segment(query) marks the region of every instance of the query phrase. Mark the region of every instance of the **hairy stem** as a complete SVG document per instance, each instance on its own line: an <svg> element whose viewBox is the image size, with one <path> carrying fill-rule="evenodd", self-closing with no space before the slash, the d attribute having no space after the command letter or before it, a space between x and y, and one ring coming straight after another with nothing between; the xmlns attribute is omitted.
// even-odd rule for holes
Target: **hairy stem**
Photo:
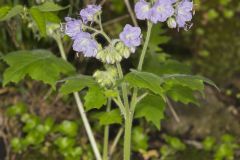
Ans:
<svg viewBox="0 0 240 160"><path fill-rule="evenodd" d="M91 128L85 112L82 102L78 93L76 92L75 91L74 96L75 100L77 104L78 109L80 113L82 120L88 136L90 142L95 156L97 160L102 160L98 147ZM67 61L66 55L64 50L62 41L60 37L56 38L56 39L58 46L59 49L61 54L62 59L66 60Z"/></svg>
<svg viewBox="0 0 240 160"><path fill-rule="evenodd" d="M108 153L108 149L109 135L109 125L106 125L104 129L104 136L103 151L103 160L108 160L109 158L108 159L109 154ZM109 99L108 102L106 112L109 112L111 109L111 99Z"/></svg>

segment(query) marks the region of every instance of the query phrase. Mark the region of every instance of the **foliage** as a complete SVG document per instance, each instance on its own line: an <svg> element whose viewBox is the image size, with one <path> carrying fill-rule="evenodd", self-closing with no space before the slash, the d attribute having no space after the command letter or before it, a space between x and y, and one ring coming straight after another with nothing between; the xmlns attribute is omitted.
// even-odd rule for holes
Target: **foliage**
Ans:
<svg viewBox="0 0 240 160"><path fill-rule="evenodd" d="M124 40L120 39L111 39L107 33L101 19L102 11L97 11L90 23L81 23L81 33L84 32L89 36L78 44L83 52L92 47L81 42L97 42L92 43L96 50L106 54L111 54L113 60L106 56L101 66L94 60L86 60L86 68L81 67L81 74L75 72L79 64L73 61L72 52L65 54L71 44L70 39L76 43L76 37L63 37L62 29L67 29L67 24L60 26L60 22L63 17L59 17L58 12L63 11L67 15L73 13L72 9L75 7L67 5L62 1L64 7L52 1L46 1L37 5L27 5L19 4L12 7L7 5L0 8L0 20L7 24L21 21L21 25L17 26L22 33L12 38L16 51L12 52L8 52L10 47L4 50L4 54L1 58L8 66L3 73L3 86L10 85L10 82L18 83L28 76L32 79L50 85L53 89L57 88L62 97L73 93L83 120L83 125L86 129L91 145L95 146L94 155L98 147L93 136L95 133L99 137L104 126L104 143L103 148L108 148L109 130L109 126L113 124L117 125L121 124L125 125L124 148L125 156L130 158L131 146L131 141L135 152L145 153L149 148L149 141L150 137L145 134L149 133L140 125L136 127L134 122L141 123L143 119L151 123L160 131L162 121L165 117L166 107L171 100L187 104L192 103L198 105L197 93L204 95L205 84L211 85L217 88L215 84L210 80L200 76L193 76L188 66L173 59L159 46L170 42L170 36L164 36L167 32L162 24L155 25L151 29L152 22L148 21L148 31L142 35L147 36L151 34L151 37L145 39L141 56L145 62L143 67L139 62L138 70L128 69L136 66L134 56L132 61L126 60L130 65L125 65L125 61L121 62L122 58L128 58L131 52L139 52L138 46L128 46L124 44L117 49L118 44ZM79 125L77 121L64 120L59 123L55 122L51 117L42 118L29 112L24 104L18 103L7 110L8 115L18 120L22 124L21 129L21 134L11 140L12 149L19 154L31 150L39 151L44 157L50 154L55 158L63 157L67 160L78 159L86 154L88 159L94 159L90 151L84 153L85 149L79 142ZM233 150L237 148L237 145L230 145L235 141L226 136L223 140L223 144L218 147L214 147L215 141L210 138L204 141L205 150L215 152L215 160L220 160L224 158L233 158ZM165 144L160 148L161 159L185 150L187 146L178 138L165 135L163 137ZM124 8L124 3L119 1L115 1L111 4L118 14L122 12ZM210 10L207 14L209 22L219 17L217 10ZM235 14L225 8L223 12L225 18L230 18ZM97 119L99 123L93 123L95 128L90 127L87 117ZM26 44L18 43L26 37L32 43ZM58 58L54 54L57 47L61 54L62 59ZM221 0L220 5L227 6L230 2ZM140 42L142 37L140 33L135 35ZM44 48L39 46L42 45L50 50L36 49L32 48ZM33 43L32 35L40 41ZM26 25L33 31L31 33L26 29ZM8 40L8 36L1 36L2 39ZM65 96L67 100L71 101L70 96ZM60 96L54 92L51 96ZM73 21L77 19L71 19L65 23ZM82 56L78 59L83 63ZM91 116L85 116L85 110L89 115ZM129 30L125 34L132 34ZM74 65L66 61L70 60ZM65 9L69 9L68 14ZM54 41L57 45L52 45ZM101 60L101 56L96 59ZM89 14L87 18L92 17ZM146 58L143 56L147 53ZM79 91L80 97L77 96ZM114 62L114 64L107 63ZM82 104L81 99L84 100Z"/></svg>
<svg viewBox="0 0 240 160"><path fill-rule="evenodd" d="M45 118L44 120L39 118L37 115L30 114L27 110L26 106L21 103L20 104L14 105L8 108L7 111L8 115L14 118L18 117L23 125L22 126L23 136L15 137L11 138L11 146L16 153L21 153L26 152L29 148L34 148L34 150L39 151L44 157L49 156L53 156L55 151L56 152L64 157L64 159L69 160L75 159L82 155L82 148L77 146L76 145L76 140L78 132L78 123L74 121L65 120L59 124L58 124L50 117Z"/></svg>
<svg viewBox="0 0 240 160"><path fill-rule="evenodd" d="M74 69L72 65L56 57L50 52L46 50L34 50L32 51L18 51L10 53L4 57L3 56L3 60L7 62L9 66L9 67L4 73L4 78L3 85L5 85L9 83L10 82L14 82L16 83L23 79L24 77L28 75L33 79L42 81L47 84L50 84L54 89L56 81L60 78L60 73L66 74L70 74L73 73L75 69Z"/></svg>

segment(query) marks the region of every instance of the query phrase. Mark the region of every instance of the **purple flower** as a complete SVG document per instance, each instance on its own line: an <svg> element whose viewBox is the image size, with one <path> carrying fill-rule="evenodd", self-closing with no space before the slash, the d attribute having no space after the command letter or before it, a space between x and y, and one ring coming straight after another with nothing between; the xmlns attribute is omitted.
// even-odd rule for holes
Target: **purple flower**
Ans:
<svg viewBox="0 0 240 160"><path fill-rule="evenodd" d="M186 22L191 21L192 17L193 4L194 3L189 1L189 0L182 0L184 1L180 2L176 9L176 19L178 26L178 27L183 28L181 27L185 27Z"/></svg>
<svg viewBox="0 0 240 160"><path fill-rule="evenodd" d="M84 23L86 24L88 22L93 22L95 20L95 16L97 12L101 11L101 6L93 5L88 5L86 8L81 10L80 12L80 16L81 16Z"/></svg>
<svg viewBox="0 0 240 160"><path fill-rule="evenodd" d="M141 43L141 29L138 27L132 27L131 25L127 24L124 28L124 29L120 34L120 38L123 43L133 51L135 51L135 47L139 46Z"/></svg>
<svg viewBox="0 0 240 160"><path fill-rule="evenodd" d="M135 6L135 11L137 19L142 20L148 19L149 18L150 4L151 3L149 3L144 0L141 0L137 2Z"/></svg>
<svg viewBox="0 0 240 160"><path fill-rule="evenodd" d="M153 23L162 22L166 21L167 19L167 18L171 17L174 13L174 9L172 5L172 3L175 1L171 0L157 0L153 7L151 8L150 13L150 19Z"/></svg>
<svg viewBox="0 0 240 160"><path fill-rule="evenodd" d="M73 19L69 17L66 17L65 19L66 23L65 28L65 34L71 37L73 37L77 35L78 33L82 32L82 21L80 20Z"/></svg>
<svg viewBox="0 0 240 160"><path fill-rule="evenodd" d="M83 53L85 57L95 57L97 53L98 49L98 45L96 41L92 39L90 34L85 32L81 32L79 33L74 37L73 50L78 52L82 52Z"/></svg>

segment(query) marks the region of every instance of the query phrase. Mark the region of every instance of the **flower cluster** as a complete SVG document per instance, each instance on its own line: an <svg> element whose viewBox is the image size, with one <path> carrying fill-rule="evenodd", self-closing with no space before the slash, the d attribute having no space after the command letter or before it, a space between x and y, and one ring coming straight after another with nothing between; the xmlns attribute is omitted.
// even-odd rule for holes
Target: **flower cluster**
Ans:
<svg viewBox="0 0 240 160"><path fill-rule="evenodd" d="M107 64L106 69L107 70L103 71L97 70L93 75L93 76L99 84L103 87L110 88L116 84L117 78L118 77L118 73L115 67L111 66L108 66Z"/></svg>
<svg viewBox="0 0 240 160"><path fill-rule="evenodd" d="M81 10L80 13L82 20L68 17L65 18L66 23L65 26L64 31L65 29L65 34L69 36L73 41L73 50L77 52L81 52L86 57L95 57L98 51L98 44L96 40L94 40L91 34L83 31L84 25L85 24L89 22L92 22L96 20L96 18L95 18L99 13L102 7L93 5L88 5L87 8Z"/></svg>
<svg viewBox="0 0 240 160"><path fill-rule="evenodd" d="M135 8L136 17L140 20L148 20L152 22L153 23L163 22L167 21L168 26L171 28L177 28L175 27L183 28L186 26L186 22L187 22L191 21L192 17L193 4L194 3L189 0L183 0L180 2L177 0L158 0L153 4L144 0L140 0L136 3Z"/></svg>
<svg viewBox="0 0 240 160"><path fill-rule="evenodd" d="M141 29L138 27L134 27L128 24L124 27L123 31L119 34L119 39L111 41L107 36L107 38L109 45L105 46L104 48L97 42L95 38L96 34L101 34L102 30L93 29L91 26L87 26L89 21L91 25L94 22L99 25L101 24L100 20L101 8L100 6L93 5L89 5L80 11L81 19L76 19L68 17L65 18L66 23L65 26L65 34L69 36L73 41L73 50L77 52L81 52L86 57L95 57L105 63L112 64L119 62L124 58L128 58L130 55L130 53L134 53L136 49L141 43ZM92 33L86 31L90 29Z"/></svg>
<svg viewBox="0 0 240 160"><path fill-rule="evenodd" d="M86 57L94 57L100 60L105 63L112 64L119 62L124 58L128 58L130 54L135 52L137 47L141 45L142 34L140 28L132 26L129 24L125 25L124 29L119 35L119 39L115 40L111 40L106 34L103 30L101 24L101 6L93 5L88 5L87 7L81 10L79 14L82 19L76 19L68 17L65 18L66 23L65 26L65 34L69 36L73 41L73 50L77 52L81 52ZM170 28L181 28L186 27L187 22L191 21L192 17L193 3L189 0L155 0L151 3L145 0L139 0L135 6L136 17L141 20L148 20L155 24L159 22L166 22ZM108 46L103 46L96 40L95 36L101 34L108 42ZM96 25L99 25L100 30L92 28L94 27L94 21Z"/></svg>

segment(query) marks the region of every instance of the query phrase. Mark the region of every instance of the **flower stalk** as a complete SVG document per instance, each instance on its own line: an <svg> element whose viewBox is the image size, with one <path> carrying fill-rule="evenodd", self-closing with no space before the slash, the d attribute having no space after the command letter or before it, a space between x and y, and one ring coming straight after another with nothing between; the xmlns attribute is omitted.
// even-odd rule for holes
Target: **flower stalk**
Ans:
<svg viewBox="0 0 240 160"><path fill-rule="evenodd" d="M104 128L104 136L103 151L103 160L108 160L109 158L108 146L109 144L109 125L106 125ZM109 112L111 109L111 99L108 99L108 102L106 112Z"/></svg>

